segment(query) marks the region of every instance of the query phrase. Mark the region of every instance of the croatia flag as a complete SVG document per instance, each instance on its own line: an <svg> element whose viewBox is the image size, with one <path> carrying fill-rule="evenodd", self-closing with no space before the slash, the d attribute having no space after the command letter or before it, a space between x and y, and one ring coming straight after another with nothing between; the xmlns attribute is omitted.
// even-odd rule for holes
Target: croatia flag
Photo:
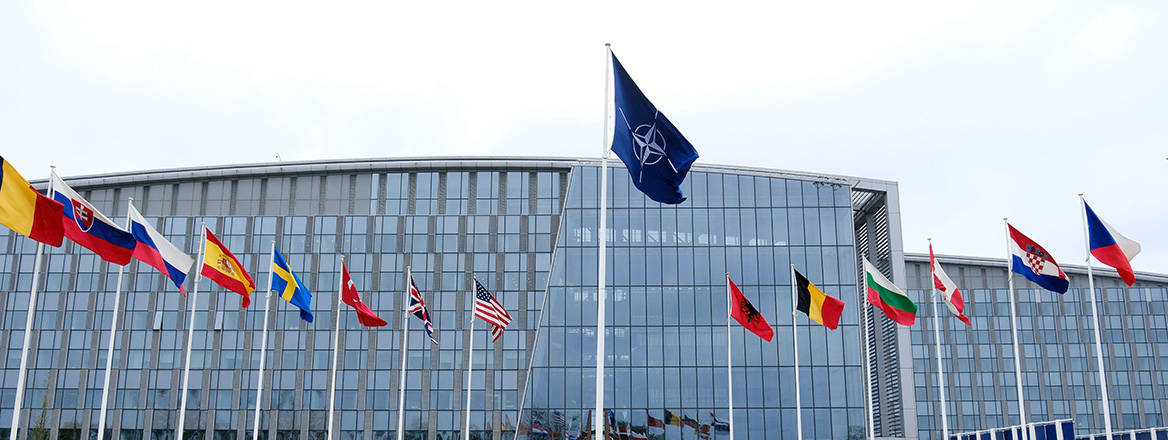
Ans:
<svg viewBox="0 0 1168 440"><path fill-rule="evenodd" d="M1089 235L1090 254L1102 263L1115 268L1125 283L1130 286L1134 285L1135 277L1130 262L1142 249L1139 244L1125 237L1096 215L1089 205L1083 201Z"/></svg>
<svg viewBox="0 0 1168 440"><path fill-rule="evenodd" d="M133 257L157 269L167 276L182 293L186 294L183 284L194 262L193 258L183 252L171 243L148 222L131 203L128 210L133 238L136 242L136 246L133 251Z"/></svg>
<svg viewBox="0 0 1168 440"><path fill-rule="evenodd" d="M116 225L72 189L57 174L51 173L52 198L63 205L63 224L66 237L84 247L94 252L104 260L117 265L125 265L130 262L136 243L131 233Z"/></svg>
<svg viewBox="0 0 1168 440"><path fill-rule="evenodd" d="M1007 223L1010 238L1009 243L1012 256L1012 271L1020 274L1036 284L1048 290L1058 293L1064 293L1068 290L1069 284L1068 278L1051 255L1041 246L1017 230Z"/></svg>

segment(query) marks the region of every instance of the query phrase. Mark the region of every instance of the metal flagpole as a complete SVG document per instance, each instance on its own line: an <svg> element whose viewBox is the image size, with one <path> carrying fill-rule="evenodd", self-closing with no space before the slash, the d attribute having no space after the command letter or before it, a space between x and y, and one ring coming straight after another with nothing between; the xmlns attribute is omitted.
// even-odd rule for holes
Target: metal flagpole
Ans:
<svg viewBox="0 0 1168 440"><path fill-rule="evenodd" d="M255 415L253 423L253 440L258 440L261 416L260 412L262 403L264 371L265 371L266 349L270 305L274 275L272 268L274 266L275 246L275 240L271 240L271 245L269 271L269 281L267 290L264 296L265 306L264 310L261 343L260 358Z"/></svg>
<svg viewBox="0 0 1168 440"><path fill-rule="evenodd" d="M607 213L607 163L609 156L609 147L608 143L609 135L609 108L608 91L610 87L610 76L612 71L609 67L612 56L610 43L605 43L606 57L606 69L604 97L605 101L600 178L601 186L600 193L600 215L598 233L599 246L597 312L595 387L595 394L596 412L598 416L594 422L594 428L596 432L604 432L604 391L606 308L606 291Z"/></svg>
<svg viewBox="0 0 1168 440"><path fill-rule="evenodd" d="M188 394L190 361L193 338L195 318L197 307L197 296L199 284L202 276L201 268L196 272L196 276L193 289L191 295L191 305L189 311L190 316L187 337L181 394L181 400L179 412L179 418L176 438L183 439ZM206 228L205 223L201 223L199 259L197 261L202 262L204 256L206 240Z"/></svg>
<svg viewBox="0 0 1168 440"><path fill-rule="evenodd" d="M862 329L861 342L863 352L864 380L864 389L866 393L865 402L867 417L867 427L868 439L875 439L874 420L874 405L872 399L871 369L870 362L871 358L869 354L869 329L868 318L870 303L864 296L865 291L863 285L866 280L858 282L857 286L860 297L861 304L860 311L861 331ZM865 270L859 273L861 280L866 276ZM858 260L857 263L863 265Z"/></svg>
<svg viewBox="0 0 1168 440"><path fill-rule="evenodd" d="M1084 240L1086 248L1086 261L1089 285L1090 299L1094 331L1097 363L1101 390L1101 396L1106 438L1112 438L1112 431L1107 380L1102 347L1100 325L1097 310L1096 295L1093 280L1093 272L1088 229L1085 208L1085 201L1082 193L1079 193L1083 215Z"/></svg>
<svg viewBox="0 0 1168 440"><path fill-rule="evenodd" d="M330 386L328 402L328 408L327 437L329 440L333 439L334 418L336 383L336 373L338 360L339 346L339 333L341 314L341 299L344 284L343 277L340 275L338 283L338 295L336 300L334 333L333 344L333 354L332 365L330 373ZM344 258L342 255L340 258L342 268L344 264Z"/></svg>
<svg viewBox="0 0 1168 440"><path fill-rule="evenodd" d="M16 440L20 429L20 417L25 390L27 371L27 361L28 349L31 342L31 334L37 299L40 270L43 253L44 244L38 242L37 250L34 262L32 283L28 305L20 365L18 373L17 384L10 435L10 440ZM52 181L51 177L49 187L46 191L46 195L52 196ZM55 166L50 166L50 175L55 175Z"/></svg>
<svg viewBox="0 0 1168 440"><path fill-rule="evenodd" d="M471 389L473 374L474 332L475 316L475 312L477 305L477 301L475 297L477 288L477 278L472 273L472 283L473 281L471 296L472 309L470 318L471 320L468 338L470 342L470 347L467 359L466 392L466 410L464 428L464 440L470 440L470 435Z"/></svg>
<svg viewBox="0 0 1168 440"><path fill-rule="evenodd" d="M1014 280L1012 268L1012 254L1010 246L1010 240L1008 219L1003 217L1003 221L1006 226L1007 240L1007 272L1011 318L1011 328L1013 339L1013 344L1014 358L1019 407L1019 412L1023 434L1021 440L1026 440L1028 437L1026 433L1026 412L1024 400L1023 390L1019 342L1017 328L1015 296Z"/></svg>
<svg viewBox="0 0 1168 440"><path fill-rule="evenodd" d="M797 310L795 306L797 303L797 290L794 264L790 264L790 278L792 285L792 321L794 356L795 373L796 415L798 439L802 440L803 436L802 429L801 396L799 369L799 354L796 316Z"/></svg>
<svg viewBox="0 0 1168 440"><path fill-rule="evenodd" d="M731 329L731 321L733 302L731 298L730 283L730 277L727 271L726 276L727 281L726 286L726 292L728 312L726 320L727 340L727 363L728 389L729 427L729 438L733 440L734 436L733 393L732 366L732 358L731 353L732 341L730 333Z"/></svg>
<svg viewBox="0 0 1168 440"><path fill-rule="evenodd" d="M121 290L123 277L125 266L120 266L117 281L117 286L115 292L115 300L111 325L110 338L108 345L102 398L99 413L99 418L97 440L104 440L105 426L108 405L110 378L112 371L112 363L114 355L115 341L117 333L118 317L121 301ZM132 203L133 199L131 196L128 200L126 226L127 231L131 229L129 210Z"/></svg>
<svg viewBox="0 0 1168 440"><path fill-rule="evenodd" d="M932 301L934 328L936 353L937 357L937 384L939 392L941 412L941 422L943 433L943 439L949 440L949 432L947 418L947 405L945 397L945 385L942 359L940 325L936 297L937 295L935 279L935 259L932 255L931 237L929 243L930 251L931 255L930 270L931 279L929 280L930 288L930 297Z"/></svg>
<svg viewBox="0 0 1168 440"><path fill-rule="evenodd" d="M405 298L403 304L403 310L405 313L402 329L401 348L399 352L401 358L400 362L399 377L399 396L397 440L404 440L404 404L406 388L406 377L408 345L408 333L410 318L408 310L411 296L411 291L412 271L410 266L406 267L405 287Z"/></svg>

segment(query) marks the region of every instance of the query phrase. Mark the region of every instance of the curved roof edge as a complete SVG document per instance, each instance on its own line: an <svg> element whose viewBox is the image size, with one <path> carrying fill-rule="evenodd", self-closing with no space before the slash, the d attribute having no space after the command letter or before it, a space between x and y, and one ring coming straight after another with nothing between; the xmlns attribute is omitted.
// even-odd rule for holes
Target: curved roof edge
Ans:
<svg viewBox="0 0 1168 440"><path fill-rule="evenodd" d="M537 156L450 156L413 157L360 158L217 165L120 172L65 177L71 185L78 187L137 184L145 181L158 182L169 182L193 179L254 177L259 176L337 172L366 172L399 170L423 167L431 169L537 169L562 168L566 170L578 165L599 165L600 158L584 158ZM711 172L725 172L772 177L781 177L848 185L869 190L883 190L896 187L896 182L875 179L818 173L744 166L709 164L695 164L693 170ZM39 179L29 182L40 189L48 179ZM610 167L620 167L620 160L610 160Z"/></svg>
<svg viewBox="0 0 1168 440"><path fill-rule="evenodd" d="M943 255L937 254L937 258L943 263L983 266L990 266L1004 268L1007 261L1003 258L994 258L965 256ZM1168 274L1135 271L1137 281L1144 281L1162 283L1168 283ZM1082 265L1073 265L1060 263L1059 265L1067 274L1086 275L1087 267ZM905 262L929 263L929 255L921 253L905 253ZM1119 279L1118 275L1104 272L1095 274L1095 276Z"/></svg>

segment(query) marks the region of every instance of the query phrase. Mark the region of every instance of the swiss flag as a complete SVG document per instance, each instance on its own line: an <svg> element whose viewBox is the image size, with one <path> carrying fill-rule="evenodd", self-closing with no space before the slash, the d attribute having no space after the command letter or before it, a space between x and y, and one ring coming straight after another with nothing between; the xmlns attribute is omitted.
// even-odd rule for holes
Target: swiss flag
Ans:
<svg viewBox="0 0 1168 440"><path fill-rule="evenodd" d="M355 309L358 315L361 324L368 327L375 327L386 326L387 322L380 318L362 301L346 266L342 263L342 301Z"/></svg>
<svg viewBox="0 0 1168 440"><path fill-rule="evenodd" d="M743 326L768 342L772 340L774 333L773 328L769 325L765 319L744 296L740 289L735 285L728 275L727 280L731 295L731 316L735 319Z"/></svg>

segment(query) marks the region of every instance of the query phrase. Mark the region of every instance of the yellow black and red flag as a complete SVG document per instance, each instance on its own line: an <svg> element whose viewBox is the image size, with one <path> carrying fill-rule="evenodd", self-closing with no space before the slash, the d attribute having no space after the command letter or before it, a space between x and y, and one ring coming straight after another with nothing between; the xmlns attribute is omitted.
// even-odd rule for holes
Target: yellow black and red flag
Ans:
<svg viewBox="0 0 1168 440"><path fill-rule="evenodd" d="M836 329L845 303L837 298L827 295L796 270L794 273L796 278L795 282L798 291L796 309L806 314L812 320L832 330Z"/></svg>

